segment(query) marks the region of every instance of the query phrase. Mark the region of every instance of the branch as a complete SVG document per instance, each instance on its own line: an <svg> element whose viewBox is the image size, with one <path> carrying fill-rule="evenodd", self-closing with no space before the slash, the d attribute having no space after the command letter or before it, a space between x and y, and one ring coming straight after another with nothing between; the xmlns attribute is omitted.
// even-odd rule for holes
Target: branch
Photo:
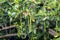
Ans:
<svg viewBox="0 0 60 40"><path fill-rule="evenodd" d="M9 27L4 27L1 29L0 30L4 30L8 29L15 28L15 26L7 26Z"/></svg>
<svg viewBox="0 0 60 40"><path fill-rule="evenodd" d="M13 34L9 34L1 36L0 37L1 38L9 37L16 36L18 35L15 33Z"/></svg>

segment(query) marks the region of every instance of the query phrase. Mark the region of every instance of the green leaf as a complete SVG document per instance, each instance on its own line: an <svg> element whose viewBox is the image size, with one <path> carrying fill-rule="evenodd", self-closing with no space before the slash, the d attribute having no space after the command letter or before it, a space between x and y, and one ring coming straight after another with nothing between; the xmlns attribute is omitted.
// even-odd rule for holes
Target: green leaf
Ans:
<svg viewBox="0 0 60 40"><path fill-rule="evenodd" d="M60 38L55 39L58 40L60 40Z"/></svg>
<svg viewBox="0 0 60 40"><path fill-rule="evenodd" d="M2 3L6 1L7 0L0 0L0 3Z"/></svg>

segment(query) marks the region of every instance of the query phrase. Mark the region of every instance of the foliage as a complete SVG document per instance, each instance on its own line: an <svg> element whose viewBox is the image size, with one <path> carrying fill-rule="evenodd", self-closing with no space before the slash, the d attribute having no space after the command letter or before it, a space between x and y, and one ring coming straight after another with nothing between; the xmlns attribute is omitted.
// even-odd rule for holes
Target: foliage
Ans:
<svg viewBox="0 0 60 40"><path fill-rule="evenodd" d="M56 30L56 32L58 32L58 34L60 34L60 31L59 28L60 28L59 26L60 26L60 0L4 0L4 1L0 0L0 23L3 23L4 24L4 26L15 25L18 30L18 33L17 33L18 34L18 37L22 37L24 39L27 35L29 35L29 38L30 40L39 40L40 39L40 40L51 40L50 34L47 31L48 31L47 28L50 28L51 25L53 30ZM59 40L60 38L58 38L59 39L55 38L55 35L54 38L52 40L56 39ZM53 24L50 23L51 21ZM50 22L49 21L50 20ZM54 21L56 21L54 22ZM56 24L55 23L56 22ZM41 29L43 29L41 30ZM48 36L46 37L46 36ZM53 24L54 24L54 25ZM23 36L24 35L24 36Z"/></svg>

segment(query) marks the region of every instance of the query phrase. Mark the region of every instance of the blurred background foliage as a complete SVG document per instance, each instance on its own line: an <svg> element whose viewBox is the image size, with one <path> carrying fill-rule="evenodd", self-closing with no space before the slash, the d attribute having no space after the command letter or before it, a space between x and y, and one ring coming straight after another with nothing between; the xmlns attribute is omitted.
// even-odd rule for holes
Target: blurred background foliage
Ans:
<svg viewBox="0 0 60 40"><path fill-rule="evenodd" d="M47 29L51 28L52 29L55 30L56 32L58 32L58 35L60 36L59 34L60 34L60 0L0 0L0 24L3 24L3 26L7 27L6 26L15 25L18 30L18 33L17 34L18 34L18 37L22 37L23 39L26 38L27 35L29 36L29 40L60 40L60 37L59 37L56 35L57 37L54 36L53 37L47 32L48 31ZM50 36L51 36L51 37ZM52 38L51 38L52 37Z"/></svg>

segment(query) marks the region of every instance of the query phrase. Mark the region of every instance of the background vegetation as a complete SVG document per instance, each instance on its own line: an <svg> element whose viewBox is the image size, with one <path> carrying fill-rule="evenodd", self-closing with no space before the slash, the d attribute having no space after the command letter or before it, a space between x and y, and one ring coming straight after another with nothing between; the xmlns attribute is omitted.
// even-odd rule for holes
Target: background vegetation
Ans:
<svg viewBox="0 0 60 40"><path fill-rule="evenodd" d="M26 39L31 40L60 40L60 36L59 38L60 34L60 0L0 0L0 25L2 25L6 27L7 26L15 25L18 31L17 30L18 37L22 37L20 38L25 39L27 35L29 37ZM49 33L48 29L49 31L49 29L54 30L52 34L50 33ZM58 33L56 35L54 32L54 31ZM1 32L0 32L1 35L3 33Z"/></svg>

